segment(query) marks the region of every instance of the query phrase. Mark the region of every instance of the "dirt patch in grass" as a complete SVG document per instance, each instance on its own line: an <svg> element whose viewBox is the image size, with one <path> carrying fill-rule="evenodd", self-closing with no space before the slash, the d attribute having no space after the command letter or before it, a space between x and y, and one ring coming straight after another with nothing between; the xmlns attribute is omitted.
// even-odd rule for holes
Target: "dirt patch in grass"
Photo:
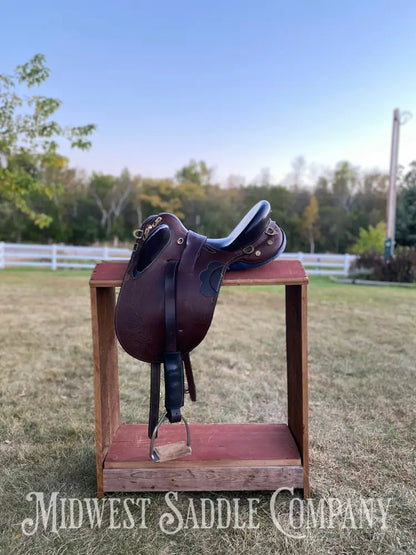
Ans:
<svg viewBox="0 0 416 555"><path fill-rule="evenodd" d="M26 500L28 492L59 492L60 497L94 498L95 492L94 417L88 272L6 271L0 273L0 367L1 371L0 410L0 489L1 553L313 553L415 553L416 532L415 447L416 442L415 359L416 291L393 288L373 288L335 284L323 278L311 280L309 299L310 438L312 502L317 506L322 499L326 510L335 496L346 507L350 499L355 504L367 498L391 499L385 529L380 524L342 527L344 520L336 520L332 528L304 526L294 532L303 539L287 538L272 521L270 507L271 492L179 494L175 504L186 518L191 498L197 520L201 525L201 499L240 499L240 520L248 521L248 498L257 498L256 528L246 528L209 529L193 528L193 520L175 534L164 534L159 523L167 508L164 494L116 495L110 497L149 497L152 505L146 520L147 528L110 529L107 512L101 530L84 524L79 529L43 530L28 538L22 533L21 524L25 518L34 517L34 503ZM192 354L199 399L184 410L190 422L274 422L286 419L284 292L282 288L251 288L223 287L213 323L206 340ZM120 351L120 390L122 421L127 422L146 422L148 406L148 369ZM276 517L287 524L292 495L281 493L275 505ZM133 511L136 520L140 517L138 506Z"/></svg>

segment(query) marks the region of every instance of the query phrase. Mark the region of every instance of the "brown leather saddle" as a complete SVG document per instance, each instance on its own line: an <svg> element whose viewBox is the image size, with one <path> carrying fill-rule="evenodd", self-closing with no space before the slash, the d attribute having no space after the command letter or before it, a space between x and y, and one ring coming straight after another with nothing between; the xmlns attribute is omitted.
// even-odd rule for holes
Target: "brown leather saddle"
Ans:
<svg viewBox="0 0 416 555"><path fill-rule="evenodd" d="M177 217L169 213L150 216L135 233L137 240L120 289L115 314L115 327L118 340L125 351L137 359L151 364L151 380L149 425L148 432L151 442L151 457L158 462L153 446L159 426L166 417L171 422L184 421L187 429L187 442L190 446L190 437L188 424L181 414L185 392L189 393L191 400L196 401L196 393L189 353L203 340L211 323L221 284L227 269L244 269L262 265L278 257L285 247L286 241L285 234L270 217L271 208L268 202L264 200L256 204L227 237L220 239L210 239L186 229ZM164 366L165 396L165 412L159 420L160 370L162 362Z"/></svg>

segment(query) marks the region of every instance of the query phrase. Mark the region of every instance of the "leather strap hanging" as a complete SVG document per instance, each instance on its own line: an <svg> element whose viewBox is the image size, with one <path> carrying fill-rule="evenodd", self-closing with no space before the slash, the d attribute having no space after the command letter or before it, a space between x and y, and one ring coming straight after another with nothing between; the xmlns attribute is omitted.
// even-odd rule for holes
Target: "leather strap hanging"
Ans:
<svg viewBox="0 0 416 555"><path fill-rule="evenodd" d="M151 363L150 386L150 405L149 412L148 433L148 437L151 438L153 431L158 423L159 417L160 389L160 379L161 367L160 363Z"/></svg>
<svg viewBox="0 0 416 555"><path fill-rule="evenodd" d="M182 419L180 410L184 403L184 380L183 363L181 353L177 351L176 336L176 273L179 262L176 260L167 262L165 277L165 331L166 335L165 348L164 370L165 384L165 406L168 418L171 423L180 421Z"/></svg>
<svg viewBox="0 0 416 555"><path fill-rule="evenodd" d="M192 367L189 353L183 353L182 357L184 362L186 377L188 392L192 401L196 402L196 389L194 380Z"/></svg>

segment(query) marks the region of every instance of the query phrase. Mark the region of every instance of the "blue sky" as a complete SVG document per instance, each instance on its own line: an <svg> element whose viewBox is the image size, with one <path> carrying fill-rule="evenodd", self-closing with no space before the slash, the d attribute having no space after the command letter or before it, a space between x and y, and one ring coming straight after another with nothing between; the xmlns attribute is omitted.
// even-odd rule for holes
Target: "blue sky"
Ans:
<svg viewBox="0 0 416 555"><path fill-rule="evenodd" d="M156 177L171 176L191 158L202 159L215 168L215 176L222 181L230 174L244 175L248 182L266 167L277 180L282 178L291 170L291 160L302 154L308 162L329 167L344 158L363 168L388 169L393 109L411 110L415 117L401 129L400 162L405 165L416 158L416 2L361 0L340 1L190 0L151 1L129 0L37 0L3 1L1 5L0 72L9 72L38 52L44 53L53 74L41 92L63 99L58 120L68 124L97 123L92 150L86 153L65 150L73 165L84 169L116 173L126 166L134 173Z"/></svg>

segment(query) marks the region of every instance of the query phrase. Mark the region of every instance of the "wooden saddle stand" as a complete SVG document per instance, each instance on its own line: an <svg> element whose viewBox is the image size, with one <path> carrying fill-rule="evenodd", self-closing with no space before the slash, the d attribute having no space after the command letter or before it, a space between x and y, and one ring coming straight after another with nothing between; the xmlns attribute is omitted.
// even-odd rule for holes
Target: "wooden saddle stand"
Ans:
<svg viewBox="0 0 416 555"><path fill-rule="evenodd" d="M166 213L148 218L136 235L137 239L130 262L105 262L96 266L90 279L95 387L97 493L100 498L105 492L125 491L274 490L283 487L303 489L304 497L309 496L308 447L307 318L307 277L300 262L292 260L275 260L284 249L286 241L284 233L270 218L270 204L261 200L244 218L227 238L209 239L187 230L175 216ZM186 392L194 402L197 395L188 353L202 341L210 325L221 285L286 285L286 328L288 424L188 424L181 412ZM136 359L151 363L149 424L120 425L116 333L123 348ZM165 409L159 418L160 370L163 362L165 380ZM185 423L186 441L182 426L160 426L166 420ZM116 304L115 288L120 286L121 290Z"/></svg>

